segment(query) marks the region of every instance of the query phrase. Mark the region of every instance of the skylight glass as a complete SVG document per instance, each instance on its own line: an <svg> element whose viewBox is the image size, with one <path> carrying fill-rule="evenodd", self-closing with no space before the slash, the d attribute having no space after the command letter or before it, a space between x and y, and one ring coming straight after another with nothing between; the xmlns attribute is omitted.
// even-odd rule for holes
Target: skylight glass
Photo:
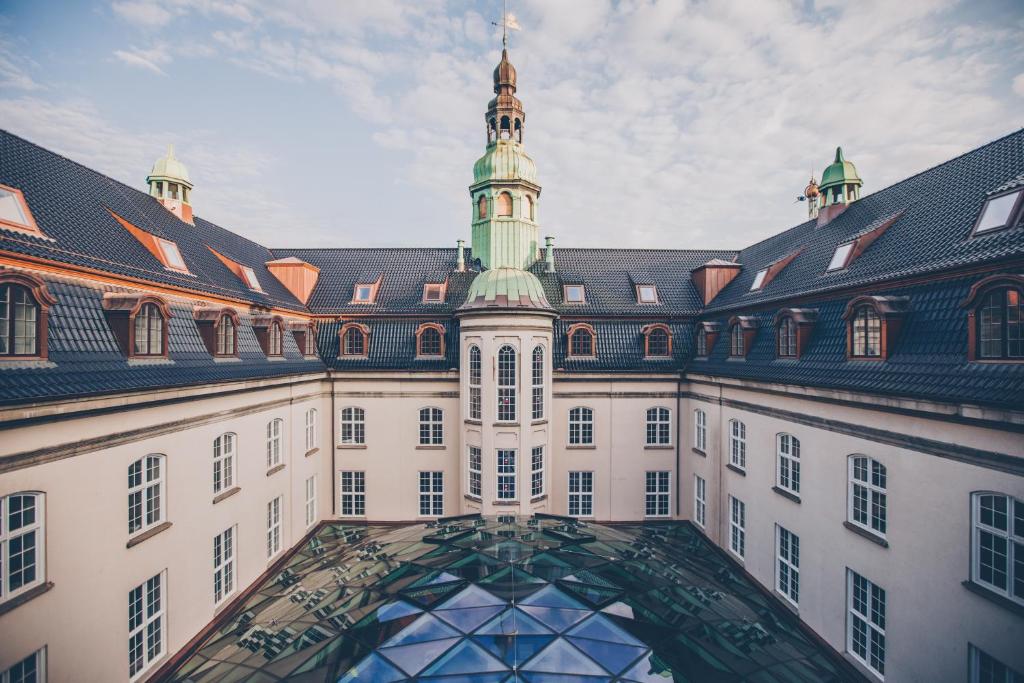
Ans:
<svg viewBox="0 0 1024 683"><path fill-rule="evenodd" d="M638 298L641 303L657 303L657 292L655 286L645 285L638 286Z"/></svg>
<svg viewBox="0 0 1024 683"><path fill-rule="evenodd" d="M1022 191L1018 191L992 198L988 200L975 230L976 234L1004 227L1011 221L1013 210Z"/></svg>
<svg viewBox="0 0 1024 683"><path fill-rule="evenodd" d="M564 299L566 303L583 303L585 297L584 286L580 285L566 285L564 288Z"/></svg>
<svg viewBox="0 0 1024 683"><path fill-rule="evenodd" d="M162 239L158 239L159 245L168 267L179 270L188 270L179 250L175 243Z"/></svg>
<svg viewBox="0 0 1024 683"><path fill-rule="evenodd" d="M372 297L373 286L370 284L360 284L355 286L355 292L354 301L367 302L371 301Z"/></svg>
<svg viewBox="0 0 1024 683"><path fill-rule="evenodd" d="M750 288L751 291L761 289L767 273L767 269L763 269L758 271Z"/></svg>
<svg viewBox="0 0 1024 683"><path fill-rule="evenodd" d="M443 286L440 284L425 284L424 289L423 300L427 302L443 302Z"/></svg>
<svg viewBox="0 0 1024 683"><path fill-rule="evenodd" d="M26 228L32 229L21 203L20 197L10 190L0 187L0 220L20 225Z"/></svg>
<svg viewBox="0 0 1024 683"><path fill-rule="evenodd" d="M258 291L263 291L253 269L247 266L241 266L245 281L249 288Z"/></svg>
<svg viewBox="0 0 1024 683"><path fill-rule="evenodd" d="M844 268L855 243L848 243L842 244L837 247L831 260L826 271L832 271Z"/></svg>

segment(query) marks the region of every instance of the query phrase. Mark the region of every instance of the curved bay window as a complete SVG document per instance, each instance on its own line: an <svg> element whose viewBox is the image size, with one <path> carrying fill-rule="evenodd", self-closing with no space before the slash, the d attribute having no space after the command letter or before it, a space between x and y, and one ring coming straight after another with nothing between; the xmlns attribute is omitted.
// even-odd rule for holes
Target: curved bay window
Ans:
<svg viewBox="0 0 1024 683"><path fill-rule="evenodd" d="M0 358L46 358L47 309L56 302L40 279L24 274L18 273L0 273Z"/></svg>
<svg viewBox="0 0 1024 683"><path fill-rule="evenodd" d="M516 351L513 347L506 345L501 348L498 353L497 398L497 418L499 422L515 422L517 418L517 356Z"/></svg>
<svg viewBox="0 0 1024 683"><path fill-rule="evenodd" d="M663 358L671 356L671 335L667 326L663 324L648 325L644 330L645 346L645 356L649 358Z"/></svg>
<svg viewBox="0 0 1024 683"><path fill-rule="evenodd" d="M444 327L435 323L425 323L420 325L416 333L417 343L417 357L440 357L444 355Z"/></svg>
<svg viewBox="0 0 1024 683"><path fill-rule="evenodd" d="M368 345L369 329L364 325L353 323L345 323L342 327L340 332L341 340L341 355L349 357L366 357L368 354Z"/></svg>
<svg viewBox="0 0 1024 683"><path fill-rule="evenodd" d="M596 354L596 335L593 327L584 323L578 323L571 326L567 332L568 340L568 347L569 355L575 357L594 357Z"/></svg>

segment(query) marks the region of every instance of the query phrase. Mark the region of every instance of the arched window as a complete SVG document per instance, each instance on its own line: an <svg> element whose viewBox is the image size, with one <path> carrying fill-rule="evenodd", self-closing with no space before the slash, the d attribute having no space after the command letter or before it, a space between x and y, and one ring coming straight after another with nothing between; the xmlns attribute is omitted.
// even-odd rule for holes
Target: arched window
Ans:
<svg viewBox="0 0 1024 683"><path fill-rule="evenodd" d="M644 331L645 343L645 356L651 358L663 358L671 356L671 336L668 327L663 324L657 324L646 327Z"/></svg>
<svg viewBox="0 0 1024 683"><path fill-rule="evenodd" d="M698 357L706 357L708 354L708 334L706 328L702 326L699 326L696 331L695 348L695 352Z"/></svg>
<svg viewBox="0 0 1024 683"><path fill-rule="evenodd" d="M511 124L510 120L508 116L502 116L500 120L500 138L506 140L511 138Z"/></svg>
<svg viewBox="0 0 1024 683"><path fill-rule="evenodd" d="M283 329L280 321L275 320L271 322L269 332L268 356L283 356Z"/></svg>
<svg viewBox="0 0 1024 683"><path fill-rule="evenodd" d="M538 346L533 349L532 360L531 386L532 390L532 420L541 420L544 416L544 350L542 346Z"/></svg>
<svg viewBox="0 0 1024 683"><path fill-rule="evenodd" d="M520 119L516 118L514 122L515 141L522 143L522 124Z"/></svg>
<svg viewBox="0 0 1024 683"><path fill-rule="evenodd" d="M730 431L730 465L745 471L746 465L746 428L743 422L734 419L729 421Z"/></svg>
<svg viewBox="0 0 1024 683"><path fill-rule="evenodd" d="M481 419L482 406L481 393L481 371L482 367L481 354L479 347L473 344L469 350L468 370L469 400L468 413L470 419L477 420Z"/></svg>
<svg viewBox="0 0 1024 683"><path fill-rule="evenodd" d="M368 353L368 328L363 325L355 323L346 323L342 326L341 335L341 351L343 356L367 357Z"/></svg>
<svg viewBox="0 0 1024 683"><path fill-rule="evenodd" d="M523 218L531 221L535 221L535 214L534 209L535 203L531 195L527 194L523 196Z"/></svg>
<svg viewBox="0 0 1024 683"><path fill-rule="evenodd" d="M226 313L221 315L216 326L216 356L236 356L237 332L233 317Z"/></svg>
<svg viewBox="0 0 1024 683"><path fill-rule="evenodd" d="M873 305L867 304L861 304L854 309L854 314L850 322L851 330L851 356L861 358L881 356L881 320Z"/></svg>
<svg viewBox="0 0 1024 683"><path fill-rule="evenodd" d="M977 309L977 358L982 359L1024 359L1024 289L1012 287L1002 287L991 290L984 295Z"/></svg>
<svg viewBox="0 0 1024 683"><path fill-rule="evenodd" d="M0 273L0 357L46 357L47 309L57 301L48 293L43 282L33 277L18 273Z"/></svg>
<svg viewBox="0 0 1024 683"><path fill-rule="evenodd" d="M852 455L849 460L848 522L877 536L884 537L887 529L887 471L885 466L872 458L862 455Z"/></svg>
<svg viewBox="0 0 1024 683"><path fill-rule="evenodd" d="M778 348L777 352L779 357L797 357L797 326L791 316L785 316L780 322L777 329L777 336Z"/></svg>
<svg viewBox="0 0 1024 683"><path fill-rule="evenodd" d="M340 417L340 440L342 445L361 445L365 444L365 413L362 408L354 407L346 407L341 410Z"/></svg>
<svg viewBox="0 0 1024 683"><path fill-rule="evenodd" d="M492 118L488 120L488 143L494 143L497 137L497 131L496 120Z"/></svg>
<svg viewBox="0 0 1024 683"><path fill-rule="evenodd" d="M972 493L972 579L1001 596L1024 606L1024 522L1024 499L991 492Z"/></svg>
<svg viewBox="0 0 1024 683"><path fill-rule="evenodd" d="M730 328L730 356L737 357L745 357L745 341L743 331L741 325L737 323Z"/></svg>
<svg viewBox="0 0 1024 683"><path fill-rule="evenodd" d="M671 413L670 409L663 407L650 408L646 412L646 444L652 446L663 446L671 444Z"/></svg>
<svg viewBox="0 0 1024 683"><path fill-rule="evenodd" d="M513 204L512 196L507 192L502 192L498 194L497 199L496 215L500 217L511 217Z"/></svg>
<svg viewBox="0 0 1024 683"><path fill-rule="evenodd" d="M477 206L477 215L478 219L487 219L487 199L486 195L482 194L478 197Z"/></svg>
<svg viewBox="0 0 1024 683"><path fill-rule="evenodd" d="M593 412L591 408L585 407L574 407L569 412L569 446L580 446L593 445L593 439L594 435L593 428Z"/></svg>
<svg viewBox="0 0 1024 683"><path fill-rule="evenodd" d="M131 536L152 528L164 522L165 493L164 489L165 471L165 456L158 454L150 454L132 463L128 469L128 531Z"/></svg>
<svg viewBox="0 0 1024 683"><path fill-rule="evenodd" d="M568 338L569 355L575 357L591 357L595 356L595 333L593 327L584 323L578 323L571 326L567 332Z"/></svg>
<svg viewBox="0 0 1024 683"><path fill-rule="evenodd" d="M421 357L440 357L444 355L443 327L435 323L424 323L417 329L417 355Z"/></svg>
<svg viewBox="0 0 1024 683"><path fill-rule="evenodd" d="M778 487L799 496L800 488L800 441L795 437L789 434L782 433L777 436L777 483Z"/></svg>
<svg viewBox="0 0 1024 683"><path fill-rule="evenodd" d="M0 571L0 603L5 602L44 582L45 576L44 494L37 492L16 492L0 498Z"/></svg>
<svg viewBox="0 0 1024 683"><path fill-rule="evenodd" d="M438 446L443 445L443 412L440 408L430 407L419 409L419 445L424 446Z"/></svg>
<svg viewBox="0 0 1024 683"><path fill-rule="evenodd" d="M283 419L277 418L268 422L266 431L267 443L266 441L267 468L270 469L282 464L284 423Z"/></svg>
<svg viewBox="0 0 1024 683"><path fill-rule="evenodd" d="M500 348L498 353L497 398L497 414L499 422L515 422L517 418L517 359L516 350L512 347L507 345Z"/></svg>
<svg viewBox="0 0 1024 683"><path fill-rule="evenodd" d="M164 318L156 304L150 303L144 303L134 318L134 356L160 356L164 354Z"/></svg>
<svg viewBox="0 0 1024 683"><path fill-rule="evenodd" d="M307 454L318 447L319 439L319 431L318 412L316 408L309 408L305 414L305 446Z"/></svg>
<svg viewBox="0 0 1024 683"><path fill-rule="evenodd" d="M213 493L217 494L230 489L234 486L235 476L235 453L236 435L232 433L226 433L214 439L213 448Z"/></svg>

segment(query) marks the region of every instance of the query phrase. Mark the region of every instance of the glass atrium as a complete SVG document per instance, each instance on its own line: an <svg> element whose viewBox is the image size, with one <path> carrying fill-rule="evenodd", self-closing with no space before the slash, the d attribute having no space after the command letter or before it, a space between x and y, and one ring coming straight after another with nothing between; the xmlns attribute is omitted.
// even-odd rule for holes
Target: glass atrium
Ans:
<svg viewBox="0 0 1024 683"><path fill-rule="evenodd" d="M327 524L293 554L279 571L221 619L219 625L172 673L169 680L210 683L286 681L344 683L420 680L441 683L596 683L618 681L642 683L743 681L774 682L860 681L861 677L835 653L801 627L795 615L748 580L731 560L686 522L610 525L586 524L560 517L466 517L408 526Z"/></svg>

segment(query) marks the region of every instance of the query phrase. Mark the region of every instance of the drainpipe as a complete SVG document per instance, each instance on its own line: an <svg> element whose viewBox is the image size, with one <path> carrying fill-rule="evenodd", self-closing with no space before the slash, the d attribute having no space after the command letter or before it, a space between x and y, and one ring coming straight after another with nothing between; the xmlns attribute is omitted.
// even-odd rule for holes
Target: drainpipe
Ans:
<svg viewBox="0 0 1024 683"><path fill-rule="evenodd" d="M672 480L676 490L676 510L675 515L677 519L681 516L681 487L682 483L680 479L681 459L681 444L682 432L681 427L683 423L681 407L682 379L681 373L677 380L676 412L675 410L676 422L675 457L675 476Z"/></svg>
<svg viewBox="0 0 1024 683"><path fill-rule="evenodd" d="M328 368L327 375L329 383L331 411L330 419L331 423L331 473L332 507L335 517L340 516L340 512L338 509L339 502L337 493L338 479L336 466L337 444L336 435L337 419L335 411L335 394L333 370Z"/></svg>
<svg viewBox="0 0 1024 683"><path fill-rule="evenodd" d="M555 272L554 258L553 253L554 237L550 236L545 236L545 271L551 273Z"/></svg>
<svg viewBox="0 0 1024 683"><path fill-rule="evenodd" d="M465 272L464 240L460 239L457 242L457 261L456 270L459 272Z"/></svg>

